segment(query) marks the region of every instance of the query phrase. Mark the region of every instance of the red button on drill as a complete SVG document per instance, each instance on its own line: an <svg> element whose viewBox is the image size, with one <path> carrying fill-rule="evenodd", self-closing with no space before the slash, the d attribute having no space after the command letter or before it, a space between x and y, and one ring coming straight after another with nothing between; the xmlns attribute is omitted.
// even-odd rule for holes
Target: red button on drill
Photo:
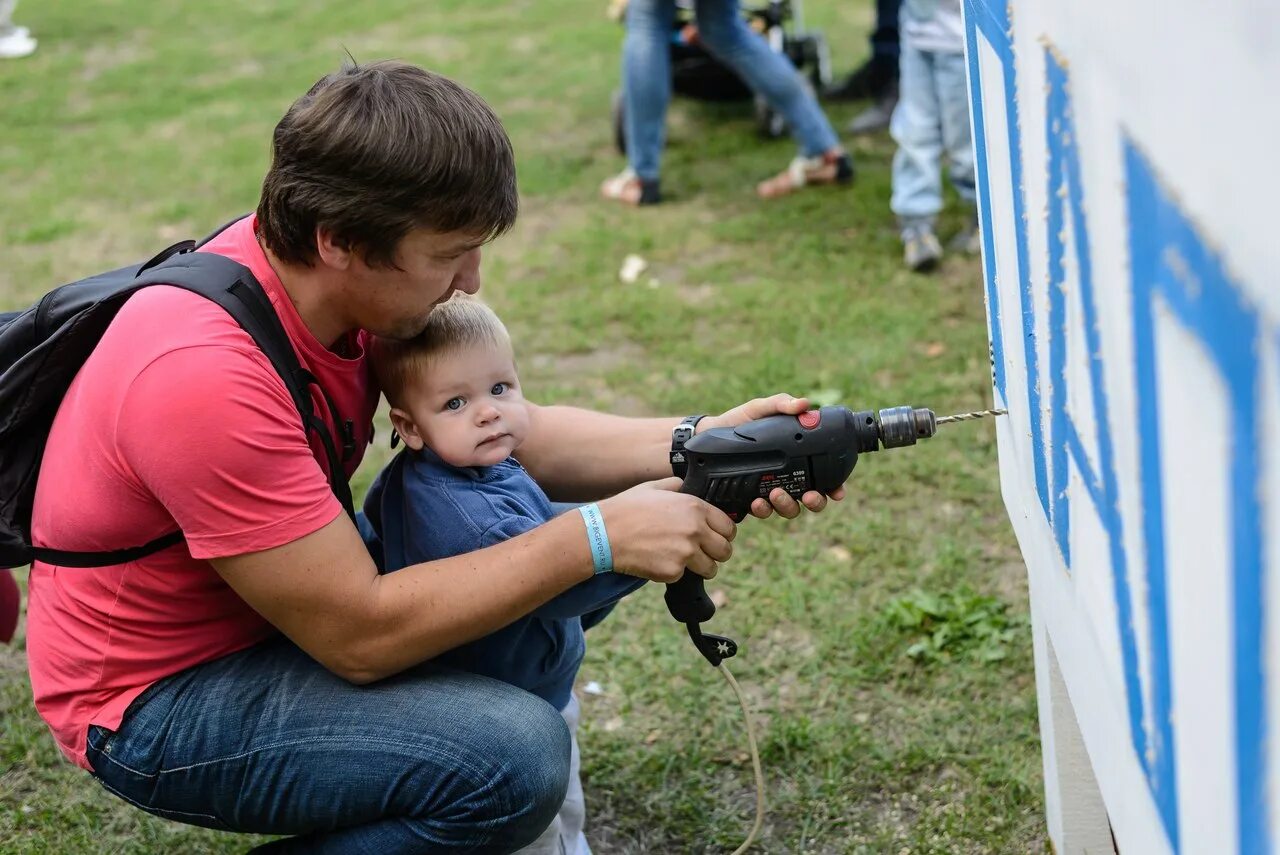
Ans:
<svg viewBox="0 0 1280 855"><path fill-rule="evenodd" d="M801 426L806 429L814 429L819 425L821 418L820 411L816 410L811 410L799 415L798 420Z"/></svg>

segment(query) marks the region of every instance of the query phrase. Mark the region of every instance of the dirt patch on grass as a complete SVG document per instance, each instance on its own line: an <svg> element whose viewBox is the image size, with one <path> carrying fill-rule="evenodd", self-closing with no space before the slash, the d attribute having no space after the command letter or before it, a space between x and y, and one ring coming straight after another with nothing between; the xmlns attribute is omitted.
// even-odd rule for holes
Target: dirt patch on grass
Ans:
<svg viewBox="0 0 1280 855"><path fill-rule="evenodd" d="M526 384L531 388L544 387L560 387L572 390L572 400L575 404L623 416L654 416L653 408L641 398L623 391L610 382L609 373L641 360L645 357L645 350L637 344L618 338L615 344L586 352L561 354L535 354L525 360L522 369Z"/></svg>
<svg viewBox="0 0 1280 855"><path fill-rule="evenodd" d="M133 33L128 40L113 42L98 42L93 44L83 53L80 80L87 83L95 80L105 73L119 67L145 61L150 61L155 53L145 46L149 39L149 34L145 32Z"/></svg>

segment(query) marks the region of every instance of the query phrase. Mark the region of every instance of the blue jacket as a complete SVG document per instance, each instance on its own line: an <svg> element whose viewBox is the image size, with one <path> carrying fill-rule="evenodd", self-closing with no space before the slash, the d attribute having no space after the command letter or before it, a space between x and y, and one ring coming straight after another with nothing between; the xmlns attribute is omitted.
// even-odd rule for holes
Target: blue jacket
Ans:
<svg viewBox="0 0 1280 855"><path fill-rule="evenodd" d="M405 449L377 476L365 499L359 527L381 573L411 565L461 554L513 538L551 519L555 513L546 495L513 457L491 467L461 468L447 464L428 449L416 452ZM585 648L582 616L599 612L642 585L644 580L607 572L572 587L527 616L487 636L440 655L435 661L442 665L499 679L539 695L560 710L566 706Z"/></svg>

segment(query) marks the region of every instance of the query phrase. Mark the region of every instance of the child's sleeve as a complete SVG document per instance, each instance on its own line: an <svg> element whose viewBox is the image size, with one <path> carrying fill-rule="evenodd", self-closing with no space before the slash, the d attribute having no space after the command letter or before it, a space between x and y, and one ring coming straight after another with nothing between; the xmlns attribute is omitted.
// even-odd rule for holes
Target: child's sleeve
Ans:
<svg viewBox="0 0 1280 855"><path fill-rule="evenodd" d="M357 512L355 521L359 533L380 574L386 572L385 550L382 535L383 530L381 501L388 469L383 469L376 477L368 491L361 511Z"/></svg>
<svg viewBox="0 0 1280 855"><path fill-rule="evenodd" d="M601 574L575 585L549 601L533 613L539 617L553 619L567 619L582 616L614 603L642 586L646 580L617 573L610 572Z"/></svg>
<svg viewBox="0 0 1280 855"><path fill-rule="evenodd" d="M380 535L368 515L366 509L356 512L356 523L358 531L377 568L380 573L386 572L383 544Z"/></svg>
<svg viewBox="0 0 1280 855"><path fill-rule="evenodd" d="M646 580L615 573L604 573L580 583L561 593L534 611L532 615L545 619L569 619L578 617L615 602L643 585ZM483 535L481 547L493 545L524 533L540 525L542 521L528 516L512 514L497 520Z"/></svg>

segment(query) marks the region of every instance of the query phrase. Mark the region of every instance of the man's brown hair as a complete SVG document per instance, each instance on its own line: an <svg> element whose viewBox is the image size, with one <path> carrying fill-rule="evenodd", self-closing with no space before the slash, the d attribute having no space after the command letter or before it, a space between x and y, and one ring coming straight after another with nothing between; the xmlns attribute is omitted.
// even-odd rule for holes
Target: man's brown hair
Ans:
<svg viewBox="0 0 1280 855"><path fill-rule="evenodd" d="M383 61L362 65L352 64L324 77L292 105L276 127L273 138L273 155L257 211L259 231L268 248L282 261L310 266L316 258L316 229L322 225L372 266L394 267L396 246L411 229L422 226L438 232L461 231L488 240L510 229L516 218L518 202L513 151L499 119L480 97L447 78L401 61Z"/></svg>

